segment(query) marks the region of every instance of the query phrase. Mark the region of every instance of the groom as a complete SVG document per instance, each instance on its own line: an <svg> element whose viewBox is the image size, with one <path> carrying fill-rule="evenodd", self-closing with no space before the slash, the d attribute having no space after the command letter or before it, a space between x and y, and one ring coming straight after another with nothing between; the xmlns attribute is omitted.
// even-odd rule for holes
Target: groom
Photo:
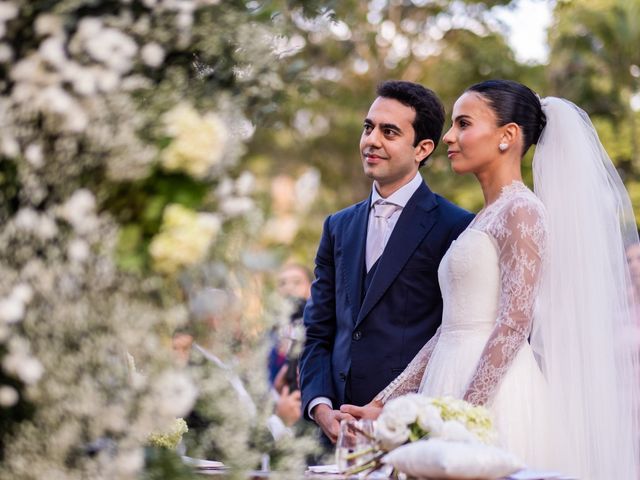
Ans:
<svg viewBox="0 0 640 480"><path fill-rule="evenodd" d="M341 419L349 416L336 410L343 402L363 406L397 376L435 332L441 322L442 304L437 272L440 261L452 242L470 223L472 215L430 191L418 171L435 148L442 133L445 109L434 93L418 84L401 81L389 81L381 84L364 122L360 145L361 157L365 175L374 181L370 198L326 218L316 258L315 276L311 297L305 310L306 342L302 355L300 376L303 412L320 426L329 439L335 442Z"/></svg>

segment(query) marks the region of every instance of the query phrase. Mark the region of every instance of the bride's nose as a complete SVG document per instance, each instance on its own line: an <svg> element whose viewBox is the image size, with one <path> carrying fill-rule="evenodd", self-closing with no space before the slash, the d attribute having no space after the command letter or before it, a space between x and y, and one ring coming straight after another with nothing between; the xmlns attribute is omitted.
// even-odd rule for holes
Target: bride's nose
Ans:
<svg viewBox="0 0 640 480"><path fill-rule="evenodd" d="M449 145L453 143L454 143L454 138L452 133L453 127L451 127L445 134L443 137L443 142Z"/></svg>

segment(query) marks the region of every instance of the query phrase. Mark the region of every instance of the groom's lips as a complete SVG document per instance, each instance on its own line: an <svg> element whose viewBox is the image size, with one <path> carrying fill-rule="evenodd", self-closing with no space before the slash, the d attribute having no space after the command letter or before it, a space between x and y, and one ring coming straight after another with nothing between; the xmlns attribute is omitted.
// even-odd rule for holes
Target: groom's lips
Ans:
<svg viewBox="0 0 640 480"><path fill-rule="evenodd" d="M368 153L364 153L363 155L366 162L369 163L376 163L381 160L385 160L383 159L386 158L375 154Z"/></svg>

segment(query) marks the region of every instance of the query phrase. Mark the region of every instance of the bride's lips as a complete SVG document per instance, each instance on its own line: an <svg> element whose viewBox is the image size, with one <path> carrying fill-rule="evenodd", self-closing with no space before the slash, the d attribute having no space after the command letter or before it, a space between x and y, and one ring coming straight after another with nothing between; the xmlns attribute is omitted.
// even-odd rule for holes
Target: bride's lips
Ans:
<svg viewBox="0 0 640 480"><path fill-rule="evenodd" d="M455 155L459 153L459 151L451 150L450 149L447 153L448 158L450 159Z"/></svg>

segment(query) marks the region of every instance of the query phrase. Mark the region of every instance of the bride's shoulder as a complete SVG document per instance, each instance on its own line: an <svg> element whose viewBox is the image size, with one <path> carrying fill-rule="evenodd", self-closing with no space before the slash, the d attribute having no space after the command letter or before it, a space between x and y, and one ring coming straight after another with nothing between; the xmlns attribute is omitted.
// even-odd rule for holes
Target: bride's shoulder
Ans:
<svg viewBox="0 0 640 480"><path fill-rule="evenodd" d="M521 220L527 220L530 222L540 222L545 223L546 216L545 207L541 201L532 190L527 187L524 183L518 182L514 182L504 193L504 198L502 212L502 216L510 217Z"/></svg>

